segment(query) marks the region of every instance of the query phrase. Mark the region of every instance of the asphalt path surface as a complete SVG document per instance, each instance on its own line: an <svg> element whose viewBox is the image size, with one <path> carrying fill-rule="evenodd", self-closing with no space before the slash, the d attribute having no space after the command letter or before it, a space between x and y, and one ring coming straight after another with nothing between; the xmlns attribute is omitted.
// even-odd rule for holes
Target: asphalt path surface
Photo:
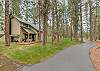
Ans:
<svg viewBox="0 0 100 71"><path fill-rule="evenodd" d="M95 71L93 67L92 63L89 56L89 49L95 46L95 43L93 42L86 42L88 43L84 43L77 45L73 46L69 48L67 48L58 53L53 57L41 63L33 65L28 66L28 65L25 66L18 71Z"/></svg>

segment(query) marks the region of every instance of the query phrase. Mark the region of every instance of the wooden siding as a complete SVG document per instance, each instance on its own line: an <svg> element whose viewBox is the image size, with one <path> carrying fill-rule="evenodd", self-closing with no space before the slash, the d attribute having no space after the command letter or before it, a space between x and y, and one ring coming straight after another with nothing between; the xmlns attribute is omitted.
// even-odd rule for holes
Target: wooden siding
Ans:
<svg viewBox="0 0 100 71"><path fill-rule="evenodd" d="M22 42L22 41L24 38L24 33L21 28L21 26L25 27L23 22L21 22L15 18L12 18L11 23L11 33L12 37L13 35L17 36L16 35L20 36L16 39L20 42ZM30 26L30 27L36 34L35 38L37 42L38 40L38 31L34 29ZM26 25L26 27L27 27L27 26Z"/></svg>
<svg viewBox="0 0 100 71"><path fill-rule="evenodd" d="M11 35L20 35L20 22L15 18L14 18L10 21L12 21L11 24Z"/></svg>

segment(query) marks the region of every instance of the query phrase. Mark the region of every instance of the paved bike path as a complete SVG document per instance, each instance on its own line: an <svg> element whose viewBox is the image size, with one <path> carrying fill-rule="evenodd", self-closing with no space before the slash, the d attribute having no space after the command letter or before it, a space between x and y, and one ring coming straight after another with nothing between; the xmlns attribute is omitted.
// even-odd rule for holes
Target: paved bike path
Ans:
<svg viewBox="0 0 100 71"><path fill-rule="evenodd" d="M91 42L86 42L88 43L84 43L79 45L72 46L71 48L67 48L63 50L59 53L57 54L53 57L49 59L48 60L38 64L29 66L25 66L19 71L95 71L89 57L89 48L91 48L95 46L95 43Z"/></svg>

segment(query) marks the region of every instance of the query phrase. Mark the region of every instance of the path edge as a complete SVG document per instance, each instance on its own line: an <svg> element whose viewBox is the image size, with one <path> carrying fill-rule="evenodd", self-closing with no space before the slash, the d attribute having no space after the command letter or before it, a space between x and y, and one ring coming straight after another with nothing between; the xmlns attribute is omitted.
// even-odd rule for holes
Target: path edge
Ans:
<svg viewBox="0 0 100 71"><path fill-rule="evenodd" d="M89 57L93 67L96 71L98 71L95 65L95 63L93 59L94 59L93 54L94 54L93 50L94 52L96 48L94 47L92 48L90 48L89 51Z"/></svg>

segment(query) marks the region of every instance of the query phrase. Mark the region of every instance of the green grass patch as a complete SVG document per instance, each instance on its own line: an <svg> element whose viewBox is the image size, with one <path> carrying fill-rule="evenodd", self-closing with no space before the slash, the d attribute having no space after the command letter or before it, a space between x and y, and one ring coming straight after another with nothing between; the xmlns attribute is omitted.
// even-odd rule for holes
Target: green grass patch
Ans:
<svg viewBox="0 0 100 71"><path fill-rule="evenodd" d="M71 41L70 39L64 39L60 40L60 42L56 43L53 45L52 46L51 42L48 42L46 46L41 46L43 45L39 43L32 45L27 46L29 45L16 45L14 42L10 47L6 47L2 44L0 44L0 53L7 55L8 57L14 60L18 61L22 63L29 64L35 64L45 60L54 55L61 50L65 48L67 48L72 45L79 43L78 41L73 41L75 40Z"/></svg>

